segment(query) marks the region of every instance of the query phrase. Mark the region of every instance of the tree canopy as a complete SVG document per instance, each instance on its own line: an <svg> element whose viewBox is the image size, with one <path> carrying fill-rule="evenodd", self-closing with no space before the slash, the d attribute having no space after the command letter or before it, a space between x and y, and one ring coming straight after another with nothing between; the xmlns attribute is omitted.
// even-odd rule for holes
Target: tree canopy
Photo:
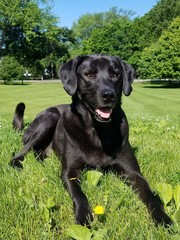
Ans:
<svg viewBox="0 0 180 240"><path fill-rule="evenodd" d="M129 57L130 57L131 51L131 45L129 33L130 33L132 25L131 21L126 17L122 17L109 23L102 27L96 28L93 30L91 36L87 39L82 41L82 51L85 53L92 53L96 52L120 56L125 60Z"/></svg>
<svg viewBox="0 0 180 240"><path fill-rule="evenodd" d="M143 50L139 64L139 74L144 78L150 78L154 79L158 78L169 79L180 79L180 24L180 17L176 17L171 23L167 30L163 31L161 36L157 42L148 47Z"/></svg>
<svg viewBox="0 0 180 240"><path fill-rule="evenodd" d="M0 0L0 59L5 56L13 57L26 69L30 70L35 76L44 74L44 69L46 69L52 77L56 77L56 67L75 55L79 55L95 53L100 53L119 56L119 57L133 65L139 78L156 78L180 79L179 73L180 59L179 53L180 31L179 27L180 5L180 0L159 0L155 6L144 16L134 18L134 12L121 10L115 7L106 12L82 15L73 25L71 29L59 27L57 18L52 14L51 7L51 0ZM3 64L1 60L0 67Z"/></svg>
<svg viewBox="0 0 180 240"><path fill-rule="evenodd" d="M73 32L65 28L58 27L58 19L51 14L51 10L50 5L46 4L50 1L41 0L43 1L29 0L0 0L0 19L1 41L1 55L7 55L15 57L25 68L29 68L33 69L36 74L42 74L43 69L49 65L54 64L58 61L63 61L69 57L68 46L66 45L69 41L73 41L72 33ZM39 1L45 7L39 8Z"/></svg>
<svg viewBox="0 0 180 240"><path fill-rule="evenodd" d="M83 15L78 20L72 27L77 41L71 53L72 56L78 54L103 53L105 54L116 55L132 64L136 70L138 78L171 78L175 79L179 78L179 64L180 59L179 52L179 41L180 31L178 27L178 16L180 16L180 4L179 0L161 0L146 14L144 16L133 19L133 15L132 11L125 11L114 8L110 9L109 12Z"/></svg>

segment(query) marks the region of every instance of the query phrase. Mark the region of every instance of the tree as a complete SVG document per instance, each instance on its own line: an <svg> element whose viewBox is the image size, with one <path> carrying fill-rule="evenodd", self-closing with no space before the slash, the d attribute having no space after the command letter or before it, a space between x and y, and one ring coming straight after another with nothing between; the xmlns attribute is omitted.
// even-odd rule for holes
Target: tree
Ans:
<svg viewBox="0 0 180 240"><path fill-rule="evenodd" d="M180 15L180 1L178 0L159 0L156 5L143 17L146 23L146 26L144 34L145 42L148 38L150 40L149 43L155 42L161 35L164 30L168 28L169 24L171 23L173 19Z"/></svg>
<svg viewBox="0 0 180 240"><path fill-rule="evenodd" d="M156 43L160 37L163 31L166 30L173 19L180 15L180 4L179 0L161 0L157 2L157 3L148 13L143 16L139 18L135 18L133 21L133 25L131 29L131 33L129 34L129 38L131 42L133 47L132 49L132 53L128 61L130 63L134 66L135 69L139 68L138 67L142 52L145 48Z"/></svg>
<svg viewBox="0 0 180 240"><path fill-rule="evenodd" d="M43 75L44 71L44 69L48 70L49 77L50 76L53 80L53 78L57 77L56 65L57 66L58 66L65 62L70 57L69 50L69 49L74 42L74 39L72 31L66 28L61 28L54 26L54 30L46 32L46 36L44 37L44 41L42 40L39 44L43 45L40 49L42 52L41 58L36 58L36 60L33 65L33 72L37 75Z"/></svg>
<svg viewBox="0 0 180 240"><path fill-rule="evenodd" d="M150 47L144 49L139 63L138 70L139 73L141 78L162 79L180 79L180 44L179 46L180 38L180 17L178 17L173 20L168 29L163 32L157 43L152 44Z"/></svg>
<svg viewBox="0 0 180 240"><path fill-rule="evenodd" d="M123 16L124 17L119 17L118 19L104 25L103 27L99 28L95 28L92 32L91 36L86 40L83 40L81 44L82 44L82 53L86 54L87 53L101 53L118 56L126 60L129 58L132 52L131 48L132 46L131 42L129 40L129 34L131 31L131 27L132 23L131 22L127 17Z"/></svg>
<svg viewBox="0 0 180 240"><path fill-rule="evenodd" d="M110 27L111 23L114 29L114 26L113 22L115 22L122 18L126 19L130 19L134 13L131 11L125 11L121 9L119 11L118 9L114 7L109 10L110 11L92 14L86 14L80 17L77 22L73 23L72 30L76 39L76 45L75 43L74 48L71 52L72 57L73 56L78 54L82 54L86 52L87 52L86 48L89 42L93 41L93 39L96 35L100 38L102 39L100 35L99 31L103 34L106 30L107 26L110 32ZM89 49L88 47L88 51L92 51Z"/></svg>
<svg viewBox="0 0 180 240"><path fill-rule="evenodd" d="M22 64L28 68L33 68L36 73L39 69L40 61L48 56L54 56L48 59L55 60L62 57L67 58L69 57L69 53L65 42L69 41L68 36L68 30L63 30L57 26L57 18L52 15L50 5L45 5L51 1L45 0L0 0L0 28L2 31L5 45L5 49L3 49L3 55L10 55L15 57ZM39 2L44 3L43 8L38 7ZM64 40L63 36L64 32L66 35L66 40Z"/></svg>
<svg viewBox="0 0 180 240"><path fill-rule="evenodd" d="M157 3L149 12L140 18L138 18L134 19L133 24L134 33L133 34L133 38L136 39L136 44L138 47L137 51L141 51L146 47L150 46L153 43L157 42L162 33L162 31L166 30L173 19L179 16L180 16L180 1L178 0L161 0L157 2Z"/></svg>

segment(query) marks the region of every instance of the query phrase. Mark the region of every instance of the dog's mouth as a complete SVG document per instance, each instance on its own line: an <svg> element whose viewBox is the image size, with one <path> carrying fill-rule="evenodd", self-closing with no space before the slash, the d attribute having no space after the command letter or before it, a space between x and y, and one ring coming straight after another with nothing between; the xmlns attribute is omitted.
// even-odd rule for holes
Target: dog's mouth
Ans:
<svg viewBox="0 0 180 240"><path fill-rule="evenodd" d="M111 121L112 108L108 107L103 107L101 108L97 108L95 111L95 116L96 120L100 121L101 122L107 122Z"/></svg>
<svg viewBox="0 0 180 240"><path fill-rule="evenodd" d="M88 104L85 102L84 102L86 107L87 107L90 112L94 117L97 121L102 122L110 122L111 120L111 118L113 110L114 107L112 106L113 107L108 106L100 107L96 107L92 105Z"/></svg>

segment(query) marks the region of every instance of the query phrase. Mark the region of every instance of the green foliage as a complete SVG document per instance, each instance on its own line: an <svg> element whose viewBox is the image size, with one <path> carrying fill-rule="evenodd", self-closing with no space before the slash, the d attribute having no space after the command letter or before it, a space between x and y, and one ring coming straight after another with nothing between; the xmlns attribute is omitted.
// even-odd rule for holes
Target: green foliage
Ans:
<svg viewBox="0 0 180 240"><path fill-rule="evenodd" d="M179 0L161 0L146 14L140 18L132 19L133 12L127 12L114 8L107 12L101 13L83 15L72 27L77 41L72 50L71 48L71 56L82 54L100 53L118 56L132 64L137 73L137 77L143 78L162 79L180 79L179 41L180 42L179 38L180 34L179 28L180 4Z"/></svg>
<svg viewBox="0 0 180 240"><path fill-rule="evenodd" d="M163 203L166 210L169 214L170 216L171 212L170 210L171 208L169 206L171 201L173 200L175 201L176 209L172 216L171 216L174 221L176 224L180 224L180 217L179 219L180 213L180 185L176 185L175 189L173 190L172 186L170 184L164 183L157 183L156 186L156 190Z"/></svg>
<svg viewBox="0 0 180 240"><path fill-rule="evenodd" d="M92 234L88 228L80 225L71 225L68 231L68 235L74 239L79 240L90 240L92 236Z"/></svg>
<svg viewBox="0 0 180 240"><path fill-rule="evenodd" d="M119 19L119 18L123 16L127 18L129 18L134 14L130 11L125 11L121 9L119 11L116 7L112 8L109 11L105 12L90 14L86 14L81 16L78 20L78 21L73 23L72 29L74 32L76 39L81 42L83 40L84 40L88 39L91 35L94 29L103 27L107 24Z"/></svg>
<svg viewBox="0 0 180 240"><path fill-rule="evenodd" d="M131 32L131 21L126 17L119 17L119 19L115 20L110 23L104 24L104 26L93 30L91 35L87 40L83 40L82 43L82 52L86 54L89 53L97 53L95 52L112 55L119 56L122 58L127 60L130 57L132 44L131 45L129 33Z"/></svg>
<svg viewBox="0 0 180 240"><path fill-rule="evenodd" d="M180 207L180 185L177 185L175 189L174 190L174 199L176 204L176 208L179 209Z"/></svg>
<svg viewBox="0 0 180 240"><path fill-rule="evenodd" d="M162 32L168 28L170 23L172 22L174 18L178 17L180 14L180 4L179 0L161 0L157 2L157 3L151 10L140 19L140 24L142 21L142 29L143 33L141 37L141 42L145 48L146 47L148 46L152 43L156 42L159 38L161 36Z"/></svg>
<svg viewBox="0 0 180 240"><path fill-rule="evenodd" d="M156 189L158 194L162 200L165 206L172 200L173 194L173 190L171 185L170 184L162 183L157 183L156 185Z"/></svg>
<svg viewBox="0 0 180 240"><path fill-rule="evenodd" d="M115 7L106 12L92 14L88 14L81 16L77 22L78 23L74 23L72 29L74 32L77 41L75 45L73 50L71 50L71 55L73 56L77 54L101 53L107 53L112 55L120 52L123 48L124 41L120 44L120 40L127 41L121 37L124 32L124 37L128 33L130 18L134 13L131 11L125 11L121 9L119 10ZM127 23L127 29L124 28ZM121 32L122 29L122 34Z"/></svg>
<svg viewBox="0 0 180 240"><path fill-rule="evenodd" d="M5 85L6 84L10 84L14 82L14 80L19 80L23 79L24 68L23 67L14 57L8 56L4 56L6 57L3 57L0 63L0 79L4 80Z"/></svg>
<svg viewBox="0 0 180 240"><path fill-rule="evenodd" d="M138 64L138 74L139 72L141 78L162 79L180 79L180 55L179 57L180 47L179 43L180 41L180 17L178 17L173 20L171 24L167 30L163 32L157 43L153 44L149 47L144 49L142 53L141 58Z"/></svg>
<svg viewBox="0 0 180 240"><path fill-rule="evenodd" d="M59 66L71 57L82 54L100 53L119 56L124 60L132 64L136 71L136 76L140 78L165 79L179 79L180 75L179 66L180 66L179 53L179 40L180 32L179 30L180 0L159 0L155 6L146 14L142 17L132 18L134 14L131 10L127 11L122 10L115 7L106 12L82 15L73 25L71 30L58 27L58 19L52 13L52 0L0 0L0 56L12 55L27 69L37 77L42 77L46 68L50 78L56 78Z"/></svg>
<svg viewBox="0 0 180 240"><path fill-rule="evenodd" d="M97 185L99 182L103 174L101 172L95 171L88 171L87 174L87 184L90 186L97 186Z"/></svg>
<svg viewBox="0 0 180 240"><path fill-rule="evenodd" d="M71 237L76 240L91 240L89 239L96 240L101 240L105 239L105 234L106 236L107 231L106 229L92 230L87 228L87 227L79 225L75 225L75 224L70 226L67 232L67 235Z"/></svg>
<svg viewBox="0 0 180 240"><path fill-rule="evenodd" d="M0 0L0 29L3 35L3 41L5 48L1 51L1 55L5 56L9 54L13 55L22 64L27 68L32 68L35 74L39 74L43 75L44 69L52 65L58 65L58 60L63 57L66 61L69 56L68 45L67 44L73 40L72 32L65 28L59 28L57 24L58 24L58 20L51 12L50 1L26 0L25 1L19 0ZM46 66L40 64L42 59L46 59ZM41 8L38 6L41 2Z"/></svg>

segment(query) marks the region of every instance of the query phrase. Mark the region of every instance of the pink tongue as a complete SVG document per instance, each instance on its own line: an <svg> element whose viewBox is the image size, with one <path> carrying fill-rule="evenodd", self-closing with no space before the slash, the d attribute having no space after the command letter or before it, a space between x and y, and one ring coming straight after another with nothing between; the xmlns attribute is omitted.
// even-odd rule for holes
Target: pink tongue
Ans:
<svg viewBox="0 0 180 240"><path fill-rule="evenodd" d="M105 109L101 108L103 109L96 109L96 113L103 118L107 119L108 118L109 118L111 113L111 109Z"/></svg>

